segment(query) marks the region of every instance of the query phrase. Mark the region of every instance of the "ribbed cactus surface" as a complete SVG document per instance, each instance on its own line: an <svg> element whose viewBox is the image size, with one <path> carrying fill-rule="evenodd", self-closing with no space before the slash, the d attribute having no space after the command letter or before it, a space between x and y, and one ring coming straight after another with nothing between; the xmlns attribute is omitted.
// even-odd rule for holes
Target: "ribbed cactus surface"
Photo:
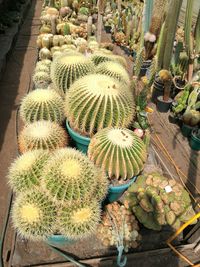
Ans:
<svg viewBox="0 0 200 267"><path fill-rule="evenodd" d="M105 128L92 137L91 141L89 145L88 154L89 158L98 166L100 166L103 170L107 172L110 178L119 179L128 179L140 173L144 166L145 161L147 156L145 145L141 139L130 130L123 128Z"/></svg>
<svg viewBox="0 0 200 267"><path fill-rule="evenodd" d="M103 62L111 61L120 63L122 66L126 67L127 65L125 58L121 57L123 56L118 56L111 53L107 53L99 51L98 51L93 54L92 53L91 60L95 63L93 64L97 65Z"/></svg>
<svg viewBox="0 0 200 267"><path fill-rule="evenodd" d="M22 155L17 158L12 164L9 170L8 179L9 184L13 190L14 191L18 193L19 192L24 192L28 189L31 189L40 185L41 179L41 173L45 164L46 164L48 157L49 159L49 154L47 151L41 150L35 150L33 151L29 151Z"/></svg>
<svg viewBox="0 0 200 267"><path fill-rule="evenodd" d="M64 118L64 103L62 98L56 92L52 90L42 89L37 89L26 95L22 101L20 109L20 113L22 120L26 123L31 123L35 121L47 120L52 121L59 123L63 123L62 122Z"/></svg>
<svg viewBox="0 0 200 267"><path fill-rule="evenodd" d="M19 135L18 144L19 142L19 150L22 154L23 153L30 150L41 149L53 150L59 148L64 147L66 146L68 142L68 138L66 133L62 127L57 124L53 122L47 121L38 121L31 124L26 125Z"/></svg>
<svg viewBox="0 0 200 267"><path fill-rule="evenodd" d="M17 230L21 237L35 241L45 239L50 235L54 234L57 216L56 212L56 208L52 202L52 201L47 198L44 194L36 191L29 191L24 194L20 194L16 199L13 206L12 211L12 217L14 226Z"/></svg>
<svg viewBox="0 0 200 267"><path fill-rule="evenodd" d="M91 136L96 132L103 128L111 126L125 127L129 125L133 119L135 110L134 107L134 100L129 88L118 81L112 78L105 75L97 74L91 74L80 79L74 83L68 91L66 95L65 105L66 109L66 116L69 121L71 127L75 130L83 134Z"/></svg>
<svg viewBox="0 0 200 267"><path fill-rule="evenodd" d="M67 91L74 81L83 76L93 72L94 70L94 65L90 59L80 54L76 53L72 55L71 56L68 52L67 54L62 54L61 56L57 56L53 62L51 68L51 77L53 82L58 89L63 93Z"/></svg>

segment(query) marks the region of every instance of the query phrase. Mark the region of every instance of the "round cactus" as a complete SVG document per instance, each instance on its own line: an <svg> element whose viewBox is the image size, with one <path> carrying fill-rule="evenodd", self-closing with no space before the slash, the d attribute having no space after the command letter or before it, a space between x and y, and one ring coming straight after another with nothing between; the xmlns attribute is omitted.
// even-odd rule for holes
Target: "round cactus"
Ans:
<svg viewBox="0 0 200 267"><path fill-rule="evenodd" d="M52 61L49 59L44 59L42 60L37 62L36 67L40 65L43 65L49 67L49 69L50 69Z"/></svg>
<svg viewBox="0 0 200 267"><path fill-rule="evenodd" d="M35 72L35 74L33 76L33 81L36 88L46 88L51 82L50 74L47 72L41 71L37 71L39 72Z"/></svg>
<svg viewBox="0 0 200 267"><path fill-rule="evenodd" d="M31 124L25 126L21 133L20 133L18 142L19 144L19 150L22 154L23 153L30 150L41 149L53 150L59 148L64 147L67 145L68 141L67 135L63 128L57 124L53 122L47 121L38 121Z"/></svg>
<svg viewBox="0 0 200 267"><path fill-rule="evenodd" d="M17 158L12 164L9 170L8 179L9 184L15 193L16 192L23 192L34 187L38 187L40 185L41 177L41 173L45 164L46 164L48 157L49 159L49 154L47 151L41 150L36 150L32 151L29 151Z"/></svg>
<svg viewBox="0 0 200 267"><path fill-rule="evenodd" d="M88 156L96 165L101 167L104 171L108 172L109 178L124 179L128 179L134 176L139 174L143 168L147 155L145 145L141 139L130 130L122 128L105 128L93 136L89 145Z"/></svg>
<svg viewBox="0 0 200 267"><path fill-rule="evenodd" d="M70 148L66 148L57 150L49 160L44 169L42 184L45 192L51 197L54 201L62 203L64 200L69 202L75 200L83 200L90 197L92 198L96 198L96 187L100 191L97 195L97 199L103 198L105 193L107 190L107 185L103 182L106 178L102 177L102 182L99 183L100 176L104 176L103 172L98 169L94 165L85 155L78 151L74 149Z"/></svg>
<svg viewBox="0 0 200 267"><path fill-rule="evenodd" d="M120 63L122 66L126 67L127 65L126 61L122 56L118 56L113 54L100 52L96 51L98 52L95 52L95 53L91 55L91 60L95 63L93 64L97 65L103 62L111 61Z"/></svg>
<svg viewBox="0 0 200 267"><path fill-rule="evenodd" d="M50 67L44 64L38 64L37 66L37 63L34 71L35 73L40 72L45 72L50 74Z"/></svg>
<svg viewBox="0 0 200 267"><path fill-rule="evenodd" d="M100 220L100 208L99 203L94 200L93 200L81 203L74 203L74 204L67 207L65 206L61 209L59 218L61 233L69 238L73 240L81 239L89 236L96 231L98 225Z"/></svg>
<svg viewBox="0 0 200 267"><path fill-rule="evenodd" d="M84 77L80 79L73 84L68 91L66 95L65 105L66 109L66 116L69 121L71 127L82 134L92 136L96 132L103 128L111 126L124 127L128 126L133 119L134 115L134 102L133 97L127 86L122 84L114 78L109 77L105 75L97 74L92 74Z"/></svg>
<svg viewBox="0 0 200 267"><path fill-rule="evenodd" d="M37 191L29 191L23 195L23 193L18 195L14 203L12 211L12 218L14 226L22 237L35 241L45 239L50 235L54 234L57 214L56 213L56 208L52 202L42 193Z"/></svg>
<svg viewBox="0 0 200 267"><path fill-rule="evenodd" d="M98 65L97 68L96 73L108 75L109 76L117 79L121 82L126 83L128 85L130 85L130 80L129 75L125 68L120 64L115 62L109 61L105 62L104 62Z"/></svg>
<svg viewBox="0 0 200 267"><path fill-rule="evenodd" d="M167 178L158 173L154 172L149 174L144 174L138 177L136 182L128 189L128 193L125 200L136 216L141 223L146 227L150 229L157 230L161 230L163 225L169 225L173 228L176 229L180 227L181 223L185 222L194 215L194 211L192 208L191 201L189 195L185 189L179 183L172 179Z"/></svg>
<svg viewBox="0 0 200 267"><path fill-rule="evenodd" d="M65 53L60 56L56 57L52 64L51 71L51 77L53 82L57 87L60 91L61 90L64 94L66 91L71 85L74 81L83 76L88 74L89 73L93 72L94 68L94 66L90 59L87 58L81 54L80 54L76 52L72 55L68 54L69 53L65 54Z"/></svg>
<svg viewBox="0 0 200 267"><path fill-rule="evenodd" d="M64 119L64 103L61 97L56 92L52 90L42 89L36 89L23 98L20 109L20 113L22 120L26 123L31 123L35 121L44 120L54 121L61 124Z"/></svg>

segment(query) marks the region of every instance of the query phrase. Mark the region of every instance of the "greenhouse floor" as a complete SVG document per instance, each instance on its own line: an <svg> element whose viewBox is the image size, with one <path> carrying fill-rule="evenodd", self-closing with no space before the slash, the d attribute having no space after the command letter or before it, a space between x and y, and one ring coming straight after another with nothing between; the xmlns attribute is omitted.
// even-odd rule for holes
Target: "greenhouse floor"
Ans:
<svg viewBox="0 0 200 267"><path fill-rule="evenodd" d="M29 11L19 33L14 47L8 59L5 71L0 82L0 111L1 121L0 144L0 174L1 178L0 195L0 201L1 205L0 214L0 231L2 232L10 199L10 191L7 185L6 175L10 162L17 156L17 136L16 132L17 114L18 106L22 97L31 87L31 77L37 57L36 40L39 30L42 1L33 0ZM192 191L197 199L198 195L193 186L191 186L191 181L200 191L200 153L190 150L187 140L181 134L178 126L168 123L168 114L161 114L157 112L154 107L154 113L149 116L152 122L152 136L156 140L155 132L159 136L163 143L178 166L188 178L184 181ZM54 252L44 243L34 243L25 241L16 236L9 221L4 244L4 254L3 252L5 266L61 266L59 267L76 266L69 263L64 263L64 258ZM157 267L165 265L166 267L187 266L187 264L176 257L174 253L164 244L169 235L168 231L157 233L143 229L142 234L143 238L141 246L136 250L128 255L128 262L126 266L145 267ZM65 250L71 255L83 260L82 263L86 266L116 266L116 251L106 249L95 237L76 243L78 244L65 247ZM200 257L193 250L193 245L190 244L181 246L181 242L177 242L180 248L194 263L198 261ZM166 160L161 145L155 145L154 147L158 153L160 159L166 166L169 171L172 175L176 175L174 167ZM114 50L116 54L125 54L120 48L115 45ZM103 32L102 37L105 42L110 40L110 35ZM130 74L132 67L132 61L127 56Z"/></svg>

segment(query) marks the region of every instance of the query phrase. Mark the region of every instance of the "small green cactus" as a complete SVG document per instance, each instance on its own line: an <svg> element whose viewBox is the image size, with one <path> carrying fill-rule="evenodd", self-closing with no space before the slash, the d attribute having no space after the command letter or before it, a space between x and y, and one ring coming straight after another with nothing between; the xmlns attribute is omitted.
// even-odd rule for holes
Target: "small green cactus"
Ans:
<svg viewBox="0 0 200 267"><path fill-rule="evenodd" d="M115 78L121 82L126 83L124 84L130 85L130 80L129 75L125 68L120 64L115 62L109 61L101 63L97 66L96 73L108 75L109 76Z"/></svg>
<svg viewBox="0 0 200 267"><path fill-rule="evenodd" d="M33 82L36 88L46 88L51 82L51 78L49 73L44 71L37 71L39 72L35 72L33 76Z"/></svg>
<svg viewBox="0 0 200 267"><path fill-rule="evenodd" d="M28 191L27 193L18 195L14 203L12 210L12 218L14 226L22 237L35 241L44 240L54 233L55 229L57 215L56 208L52 202L52 201L47 198L43 193L36 191Z"/></svg>
<svg viewBox="0 0 200 267"><path fill-rule="evenodd" d="M36 89L23 98L20 109L20 113L22 120L26 123L31 123L35 121L46 120L52 121L56 122L60 124L64 119L64 103L62 99L58 94L58 93L52 90L42 89Z"/></svg>
<svg viewBox="0 0 200 267"><path fill-rule="evenodd" d="M97 199L103 198L107 191L106 178L101 170L96 167L85 155L78 151L74 149L70 148L64 148L56 151L49 160L44 168L42 184L44 190L55 202L62 203L66 201L69 203L75 200L79 201L83 200L87 198L96 198L95 194L97 193ZM98 189L100 192L96 193Z"/></svg>
<svg viewBox="0 0 200 267"><path fill-rule="evenodd" d="M40 185L41 177L41 173L45 164L46 164L48 157L49 159L49 154L47 151L41 150L35 150L33 151L29 151L18 157L12 164L9 170L8 178L8 182L13 191L18 193L20 192L24 192L29 189L31 189Z"/></svg>
<svg viewBox="0 0 200 267"><path fill-rule="evenodd" d="M66 146L68 142L68 138L66 133L62 127L57 124L53 122L47 121L36 121L36 122L26 125L19 135L18 143L19 145L19 150L22 154L23 153L30 150L41 149L54 150L58 148L64 147Z"/></svg>
<svg viewBox="0 0 200 267"><path fill-rule="evenodd" d="M97 74L91 74L80 79L74 83L68 91L66 95L65 105L66 109L66 116L69 121L70 125L74 130L86 135L92 136L96 132L103 128L111 126L124 127L128 126L134 118L134 111L135 113L133 96L128 87L122 84L118 81L112 78L105 75Z"/></svg>
<svg viewBox="0 0 200 267"><path fill-rule="evenodd" d="M145 161L147 156L145 146L142 140L130 130L122 128L105 128L94 135L90 142L88 152L88 156L96 165L101 167L104 171L108 172L109 178L122 179L129 179L136 175L140 173L144 166Z"/></svg>
<svg viewBox="0 0 200 267"><path fill-rule="evenodd" d="M86 202L80 203L75 203L72 205L68 207L69 206L63 206L63 207L60 211L59 221L61 232L64 235L73 240L76 240L84 238L89 236L96 231L98 225L100 221L100 207L99 203L92 199L91 200Z"/></svg>
<svg viewBox="0 0 200 267"><path fill-rule="evenodd" d="M87 58L81 54L78 54L77 52L72 55L68 54L65 54L65 53L60 56L56 57L52 64L51 71L51 76L52 80L55 85L61 92L65 94L66 90L67 91L74 81L83 76L93 72L94 70L94 66L90 59Z"/></svg>

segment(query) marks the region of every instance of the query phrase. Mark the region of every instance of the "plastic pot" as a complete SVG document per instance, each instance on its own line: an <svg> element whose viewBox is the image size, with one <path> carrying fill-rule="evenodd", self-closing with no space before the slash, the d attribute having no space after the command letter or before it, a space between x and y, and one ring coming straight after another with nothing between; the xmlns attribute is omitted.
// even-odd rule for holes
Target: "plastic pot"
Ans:
<svg viewBox="0 0 200 267"><path fill-rule="evenodd" d="M173 101L170 97L168 101L164 101L163 98L163 96L159 96L158 98L157 96L157 110L160 112L164 113L168 112L170 108Z"/></svg>
<svg viewBox="0 0 200 267"><path fill-rule="evenodd" d="M66 127L68 131L69 134L74 141L77 149L82 152L86 154L87 154L88 147L90 142L90 138L88 137L83 136L77 133L73 130L72 131L72 127L71 129L67 120L66 122Z"/></svg>
<svg viewBox="0 0 200 267"><path fill-rule="evenodd" d="M191 134L191 136L189 142L191 149L194 150L199 151L200 149L200 138L197 137L195 133L195 130L193 130Z"/></svg>
<svg viewBox="0 0 200 267"><path fill-rule="evenodd" d="M181 129L181 133L182 131L183 136L188 137L190 137L192 130L194 130L194 127L187 125L183 123Z"/></svg>
<svg viewBox="0 0 200 267"><path fill-rule="evenodd" d="M145 76L147 71L151 64L151 60L148 60L144 61L142 66L140 72L139 76L141 77Z"/></svg>
<svg viewBox="0 0 200 267"><path fill-rule="evenodd" d="M106 33L111 33L112 26L111 28L111 26L104 26L104 30L105 28Z"/></svg>
<svg viewBox="0 0 200 267"><path fill-rule="evenodd" d="M164 84L160 81L159 81L158 77L156 77L153 85L152 100L153 103L157 103L157 99L158 97L163 95L164 91Z"/></svg>
<svg viewBox="0 0 200 267"><path fill-rule="evenodd" d="M57 247L58 246L63 246L72 244L77 241L68 238L62 235L53 235L49 237L48 238L46 242L49 244Z"/></svg>
<svg viewBox="0 0 200 267"><path fill-rule="evenodd" d="M131 184L135 182L137 177L133 177L130 181L125 184L117 186L114 186L110 185L109 187L108 194L105 200L105 203L111 203L117 201L129 187Z"/></svg>

